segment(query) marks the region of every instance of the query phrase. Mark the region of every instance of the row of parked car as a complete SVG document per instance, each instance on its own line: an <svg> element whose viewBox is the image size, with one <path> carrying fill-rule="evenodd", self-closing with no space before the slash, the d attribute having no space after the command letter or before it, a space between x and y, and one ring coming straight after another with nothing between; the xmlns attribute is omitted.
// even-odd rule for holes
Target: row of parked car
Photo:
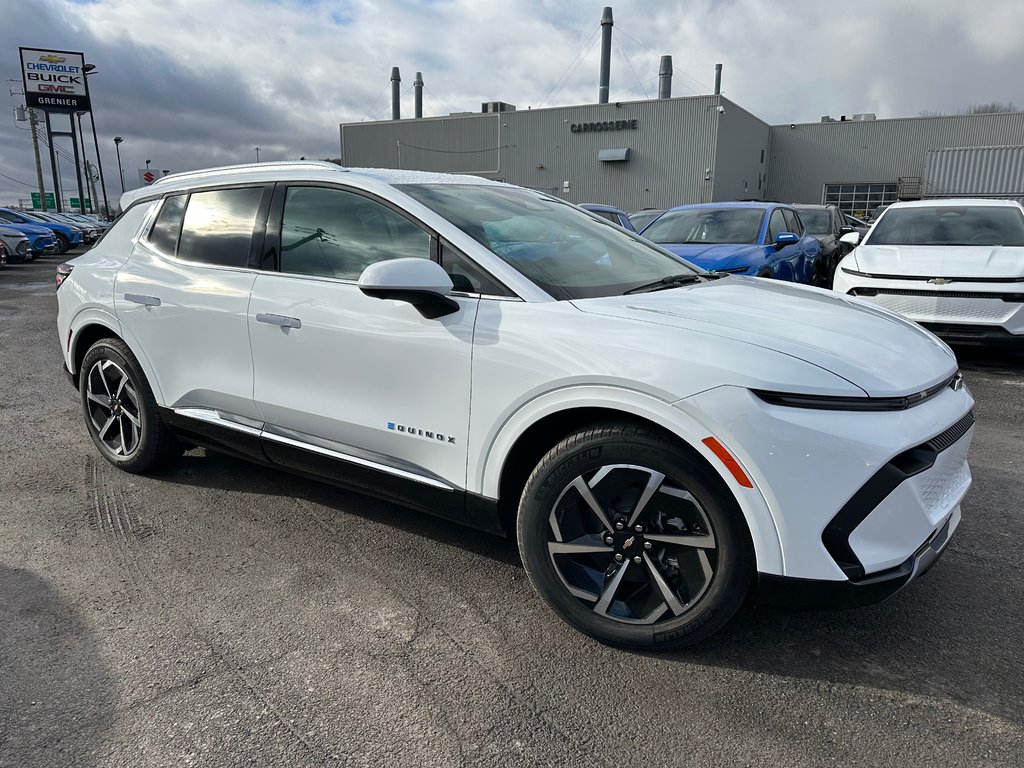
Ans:
<svg viewBox="0 0 1024 768"><path fill-rule="evenodd" d="M772 278L829 287L837 265L852 247L839 241L842 235L856 231L866 233L867 223L848 217L833 205L791 205L772 202L747 200L732 202L684 205L667 210L645 210L629 214L610 206L584 203L581 207L626 229L638 233L706 270Z"/></svg>
<svg viewBox="0 0 1024 768"><path fill-rule="evenodd" d="M99 238L110 224L100 218L85 214L42 212L0 208L0 267L8 263L31 261L47 253L62 254L78 246L90 244Z"/></svg>

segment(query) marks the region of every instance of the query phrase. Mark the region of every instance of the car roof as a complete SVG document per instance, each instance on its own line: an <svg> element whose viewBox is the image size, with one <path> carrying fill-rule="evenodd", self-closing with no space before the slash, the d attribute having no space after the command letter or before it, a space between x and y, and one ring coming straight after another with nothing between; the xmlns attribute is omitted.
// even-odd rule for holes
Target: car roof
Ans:
<svg viewBox="0 0 1024 768"><path fill-rule="evenodd" d="M202 186L249 183L256 181L340 181L369 190L401 184L463 184L509 186L476 176L393 169L365 168L349 168L328 162L295 161L237 165L182 172L159 178L151 185L127 192L121 197L121 206L123 210L138 199Z"/></svg>
<svg viewBox="0 0 1024 768"><path fill-rule="evenodd" d="M826 210L835 207L834 205L814 204L802 204L796 203L791 205L798 210Z"/></svg>
<svg viewBox="0 0 1024 768"><path fill-rule="evenodd" d="M688 204L676 206L667 210L672 211L694 209L750 208L751 209L766 210L777 207L792 207L785 204L773 202L745 201L725 201L720 202Z"/></svg>
<svg viewBox="0 0 1024 768"><path fill-rule="evenodd" d="M931 207L958 207L979 206L1020 207L1020 203L1014 200L1006 199L962 198L943 198L939 199L929 199L897 202L889 205L887 210L906 208Z"/></svg>
<svg viewBox="0 0 1024 768"><path fill-rule="evenodd" d="M579 206L587 210L594 211L601 211L626 215L624 211L613 206L604 204L590 203L580 203Z"/></svg>

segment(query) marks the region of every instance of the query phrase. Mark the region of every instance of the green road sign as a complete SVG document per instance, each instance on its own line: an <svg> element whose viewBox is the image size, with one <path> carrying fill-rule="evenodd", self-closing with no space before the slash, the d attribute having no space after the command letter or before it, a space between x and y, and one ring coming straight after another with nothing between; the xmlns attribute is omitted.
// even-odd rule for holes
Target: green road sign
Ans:
<svg viewBox="0 0 1024 768"><path fill-rule="evenodd" d="M33 209L41 209L42 206L39 192L32 192L31 197ZM55 203L54 194L51 192L45 192L45 198L47 209L55 209Z"/></svg>
<svg viewBox="0 0 1024 768"><path fill-rule="evenodd" d="M70 197L70 204L71 208L81 210L81 203L79 197ZM85 204L88 209L92 211L91 199L85 197Z"/></svg>

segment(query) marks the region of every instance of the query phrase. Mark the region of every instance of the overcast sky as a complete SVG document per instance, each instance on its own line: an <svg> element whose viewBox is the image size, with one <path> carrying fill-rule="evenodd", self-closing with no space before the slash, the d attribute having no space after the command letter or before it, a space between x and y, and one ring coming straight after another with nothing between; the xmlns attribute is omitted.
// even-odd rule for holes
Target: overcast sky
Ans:
<svg viewBox="0 0 1024 768"><path fill-rule="evenodd" d="M338 157L340 122L390 118L390 67L402 68L403 116L413 114L412 81L419 70L427 83L423 109L427 116L479 109L481 101L504 100L520 108L597 102L601 4L551 0L91 0L5 0L0 27L0 61L9 89L21 90L18 46L82 51L98 70L89 80L110 200L120 193L112 136L124 136L121 153L128 189L138 185L137 170L150 158L153 168L179 170L255 160L258 145L261 160ZM632 0L613 3L615 22L610 92L612 102L656 96L660 54L674 56L673 96L711 92L716 61L724 64L723 94L770 123L814 121L821 116L873 112L879 117L914 116L923 111L953 111L974 103L1011 102L1024 109L1024 0L866 0L853 4L836 0L694 0L656 3ZM36 187L32 148L27 123L15 123L12 112L23 97L14 94L0 133L0 203L12 203ZM74 187L72 163L63 163L66 189Z"/></svg>

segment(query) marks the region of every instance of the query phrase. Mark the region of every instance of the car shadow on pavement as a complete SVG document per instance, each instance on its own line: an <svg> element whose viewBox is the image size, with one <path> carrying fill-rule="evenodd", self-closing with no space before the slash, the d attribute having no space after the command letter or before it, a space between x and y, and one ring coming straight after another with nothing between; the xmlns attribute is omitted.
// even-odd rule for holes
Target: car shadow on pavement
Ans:
<svg viewBox="0 0 1024 768"><path fill-rule="evenodd" d="M1012 374L1024 374L1024 344L1020 344L1019 348L1013 347L993 348L978 346L954 346L953 350L957 357L962 369L968 370Z"/></svg>
<svg viewBox="0 0 1024 768"><path fill-rule="evenodd" d="M27 570L0 566L0 763L19 767L67 765L84 766L95 764L103 753L101 741L111 722L114 700L113 679L96 636L72 605L50 582Z"/></svg>

